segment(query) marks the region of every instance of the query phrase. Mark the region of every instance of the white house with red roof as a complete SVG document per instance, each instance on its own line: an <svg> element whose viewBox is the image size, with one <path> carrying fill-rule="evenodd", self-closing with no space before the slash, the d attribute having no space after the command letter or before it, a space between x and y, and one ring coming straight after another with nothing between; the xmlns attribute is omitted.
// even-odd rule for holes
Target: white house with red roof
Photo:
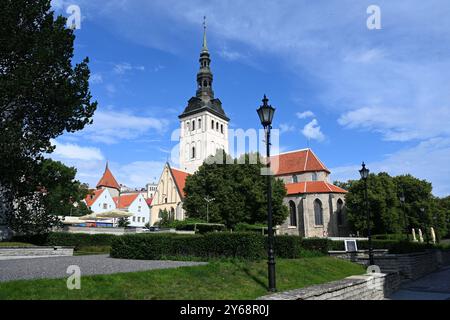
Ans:
<svg viewBox="0 0 450 320"><path fill-rule="evenodd" d="M108 164L107 164L103 175L97 184L96 189L86 196L85 202L90 209L95 213L100 213L116 209L122 210L133 214L133 217L128 218L130 227L144 227L146 223L150 221L150 208L143 194L144 193L128 193L123 194L120 192L121 188L119 184L110 170ZM115 220L107 220L102 222L114 224Z"/></svg>
<svg viewBox="0 0 450 320"><path fill-rule="evenodd" d="M287 196L284 200L289 209L289 216L285 223L279 226L278 233L298 235L306 237L336 237L348 235L347 223L345 215L345 195L347 191L334 185L329 182L330 171L319 159L310 148L301 150L293 151L280 154L271 158L271 167L276 177L282 180L285 184L287 192Z"/></svg>

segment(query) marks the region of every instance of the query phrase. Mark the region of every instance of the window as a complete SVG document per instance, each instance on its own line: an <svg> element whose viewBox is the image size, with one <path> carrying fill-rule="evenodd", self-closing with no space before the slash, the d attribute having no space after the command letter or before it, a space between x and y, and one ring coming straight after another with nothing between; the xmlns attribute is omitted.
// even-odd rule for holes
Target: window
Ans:
<svg viewBox="0 0 450 320"><path fill-rule="evenodd" d="M108 208L106 203L103 204L103 209L107 209Z"/></svg>
<svg viewBox="0 0 450 320"><path fill-rule="evenodd" d="M141 206L138 206L138 212L141 212Z"/></svg>
<svg viewBox="0 0 450 320"><path fill-rule="evenodd" d="M317 181L318 180L317 173L313 172L315 173L312 173L312 181Z"/></svg>
<svg viewBox="0 0 450 320"><path fill-rule="evenodd" d="M337 221L338 225L342 225L343 223L343 202L340 198L337 202Z"/></svg>
<svg viewBox="0 0 450 320"><path fill-rule="evenodd" d="M296 206L294 201L290 201L289 203L290 213L290 226L297 226L297 221Z"/></svg>
<svg viewBox="0 0 450 320"><path fill-rule="evenodd" d="M214 129L214 120L212 120L211 123L211 129Z"/></svg>
<svg viewBox="0 0 450 320"><path fill-rule="evenodd" d="M216 122L216 131L220 130L219 129L219 124L220 123Z"/></svg>
<svg viewBox="0 0 450 320"><path fill-rule="evenodd" d="M138 224L139 223L140 223L141 218L139 216L137 219Z"/></svg>
<svg viewBox="0 0 450 320"><path fill-rule="evenodd" d="M191 131L190 130L190 122L187 122L186 125L187 132Z"/></svg>
<svg viewBox="0 0 450 320"><path fill-rule="evenodd" d="M221 128L221 132L223 135L224 131L224 128L222 123Z"/></svg>
<svg viewBox="0 0 450 320"><path fill-rule="evenodd" d="M201 131L202 128L201 126L202 120L201 119L198 119L198 127Z"/></svg>
<svg viewBox="0 0 450 320"><path fill-rule="evenodd" d="M323 212L321 200L317 199L314 201L314 207L315 221L315 225L319 225L317 226L323 225Z"/></svg>
<svg viewBox="0 0 450 320"><path fill-rule="evenodd" d="M145 217L143 217L142 220L143 223L145 223Z"/></svg>
<svg viewBox="0 0 450 320"><path fill-rule="evenodd" d="M195 131L196 127L195 129L196 125L195 120L193 120L192 123L192 131Z"/></svg>
<svg viewBox="0 0 450 320"><path fill-rule="evenodd" d="M136 220L136 217L133 217L133 222L137 221Z"/></svg>
<svg viewBox="0 0 450 320"><path fill-rule="evenodd" d="M167 196L164 200L165 203L169 203L168 202Z"/></svg>
<svg viewBox="0 0 450 320"><path fill-rule="evenodd" d="M293 183L298 183L298 179L297 175L293 175L292 178Z"/></svg>
<svg viewBox="0 0 450 320"><path fill-rule="evenodd" d="M192 147L192 151L191 156L192 159L195 159L196 155L196 148L194 147Z"/></svg>

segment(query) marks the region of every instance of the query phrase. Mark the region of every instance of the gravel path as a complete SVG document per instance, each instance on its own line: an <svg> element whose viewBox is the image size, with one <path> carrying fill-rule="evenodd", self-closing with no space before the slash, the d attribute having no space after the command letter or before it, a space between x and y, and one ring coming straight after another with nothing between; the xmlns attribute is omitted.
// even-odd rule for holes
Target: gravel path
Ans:
<svg viewBox="0 0 450 320"><path fill-rule="evenodd" d="M66 273L68 266L75 265L79 266L81 271L81 275L110 274L127 272L142 271L155 269L178 268L176 267L203 265L207 263L197 262L159 261L116 259L111 258L107 255L89 255L85 256L56 257L12 260L0 260L0 282L25 279L54 278L65 278L71 275Z"/></svg>

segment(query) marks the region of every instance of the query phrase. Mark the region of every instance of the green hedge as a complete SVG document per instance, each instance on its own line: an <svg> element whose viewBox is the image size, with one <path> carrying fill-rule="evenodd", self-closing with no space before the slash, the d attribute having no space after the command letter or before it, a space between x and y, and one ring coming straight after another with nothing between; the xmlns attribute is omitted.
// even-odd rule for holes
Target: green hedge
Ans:
<svg viewBox="0 0 450 320"><path fill-rule="evenodd" d="M115 235L105 234L93 234L95 235L81 233L77 234L73 233L53 232L48 234L27 236L20 236L14 237L14 241L25 242L41 246L64 246L73 247L77 250L82 247L103 246L110 246L113 239L119 237Z"/></svg>
<svg viewBox="0 0 450 320"><path fill-rule="evenodd" d="M118 237L112 242L111 257L120 258L151 260L165 259L169 258L180 257L219 258L240 258L254 260L263 258L266 254L264 248L264 238L255 234L247 233L208 233L203 235L168 235L148 234L126 235Z"/></svg>

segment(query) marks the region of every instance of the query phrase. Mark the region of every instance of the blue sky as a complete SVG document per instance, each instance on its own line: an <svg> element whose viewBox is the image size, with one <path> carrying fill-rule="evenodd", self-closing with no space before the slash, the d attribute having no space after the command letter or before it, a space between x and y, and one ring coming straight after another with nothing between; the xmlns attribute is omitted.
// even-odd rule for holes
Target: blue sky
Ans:
<svg viewBox="0 0 450 320"><path fill-rule="evenodd" d="M189 98L195 95L198 58L201 46L203 15L208 18L208 41L215 79L214 90L231 120L230 128L259 129L260 124L255 110L260 105L263 94L267 94L276 110L274 127L280 129L280 151L289 151L310 146L333 173L332 179L343 180L357 177L361 162L365 160L372 172L385 171L393 175L409 173L432 182L435 194L441 196L450 195L450 87L450 19L450 4L445 0L412 0L268 1L238 1L112 0L108 1L54 0L53 7L57 13L67 16L66 9L71 4L79 5L82 15L81 29L76 31L75 63L87 55L90 59L92 95L100 103L92 125L74 134L65 134L54 141L57 150L51 157L77 167L79 180L95 185L108 161L119 182L132 187L139 187L158 177L177 142L173 138L179 125L177 116L182 112ZM382 30L369 30L366 25L368 5L377 4L381 10Z"/></svg>

